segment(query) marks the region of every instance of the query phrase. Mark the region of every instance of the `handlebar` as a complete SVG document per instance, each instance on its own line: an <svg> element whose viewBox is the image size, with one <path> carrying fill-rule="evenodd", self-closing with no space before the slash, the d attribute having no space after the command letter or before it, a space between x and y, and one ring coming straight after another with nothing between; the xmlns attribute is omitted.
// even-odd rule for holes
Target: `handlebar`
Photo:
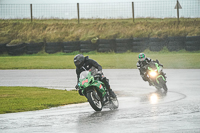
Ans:
<svg viewBox="0 0 200 133"><path fill-rule="evenodd" d="M98 73L97 73L93 76L96 77L102 77L102 74Z"/></svg>

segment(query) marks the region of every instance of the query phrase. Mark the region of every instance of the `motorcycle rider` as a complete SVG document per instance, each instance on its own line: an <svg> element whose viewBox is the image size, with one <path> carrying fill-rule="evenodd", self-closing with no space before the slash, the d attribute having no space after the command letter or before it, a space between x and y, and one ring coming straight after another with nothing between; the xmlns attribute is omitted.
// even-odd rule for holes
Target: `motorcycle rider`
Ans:
<svg viewBox="0 0 200 133"><path fill-rule="evenodd" d="M104 76L102 72L102 68L101 65L98 64L95 60L91 59L87 56L85 57L81 54L79 54L75 56L74 59L74 63L76 67L77 81L77 85L74 87L77 89L79 88L78 84L80 75L81 72L87 70L91 69L92 67L96 67L94 68L98 69L98 74L102 75L101 76L101 78L100 78L102 82L106 85L106 87L108 90L111 96L111 97L115 98L116 96L115 94L110 87L109 82L109 80L105 77ZM79 94L82 95L83 95L80 90L79 89Z"/></svg>
<svg viewBox="0 0 200 133"><path fill-rule="evenodd" d="M153 85L152 84L150 81L150 80L147 76L146 70L147 72L147 67L146 67L148 63L153 62L153 60L147 57L146 56L144 53L140 53L138 56L139 61L137 63L137 65L136 63L138 70L139 68L140 74L140 75L144 81L148 81L149 82L149 86ZM157 59L156 61L159 65L163 67L163 65L159 63L159 62ZM162 72L162 74L166 79L165 73Z"/></svg>

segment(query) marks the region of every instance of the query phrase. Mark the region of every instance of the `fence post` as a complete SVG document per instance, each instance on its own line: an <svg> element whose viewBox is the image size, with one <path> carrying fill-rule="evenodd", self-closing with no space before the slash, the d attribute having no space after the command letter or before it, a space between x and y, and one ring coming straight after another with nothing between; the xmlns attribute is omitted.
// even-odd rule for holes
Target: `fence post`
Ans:
<svg viewBox="0 0 200 133"><path fill-rule="evenodd" d="M77 7L78 19L78 25L79 23L79 3L77 3Z"/></svg>
<svg viewBox="0 0 200 133"><path fill-rule="evenodd" d="M132 2L132 11L133 23L134 21L134 2Z"/></svg>
<svg viewBox="0 0 200 133"><path fill-rule="evenodd" d="M178 24L179 22L179 4L178 0L177 1L177 14Z"/></svg>
<svg viewBox="0 0 200 133"><path fill-rule="evenodd" d="M30 4L30 9L31 21L32 23L32 4Z"/></svg>

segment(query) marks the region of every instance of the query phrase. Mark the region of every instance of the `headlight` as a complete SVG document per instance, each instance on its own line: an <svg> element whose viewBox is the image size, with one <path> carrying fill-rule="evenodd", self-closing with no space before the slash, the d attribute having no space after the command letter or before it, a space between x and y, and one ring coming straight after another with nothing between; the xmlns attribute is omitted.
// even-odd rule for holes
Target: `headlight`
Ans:
<svg viewBox="0 0 200 133"><path fill-rule="evenodd" d="M151 71L150 70L149 75L153 77L157 75L157 72L153 71Z"/></svg>

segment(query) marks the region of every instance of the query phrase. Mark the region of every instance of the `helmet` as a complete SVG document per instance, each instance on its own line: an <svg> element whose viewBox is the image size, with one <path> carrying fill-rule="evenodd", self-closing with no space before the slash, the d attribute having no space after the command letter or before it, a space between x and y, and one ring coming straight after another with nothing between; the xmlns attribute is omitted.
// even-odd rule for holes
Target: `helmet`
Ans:
<svg viewBox="0 0 200 133"><path fill-rule="evenodd" d="M76 67L81 68L83 65L85 57L81 54L79 54L75 56L74 59L74 63Z"/></svg>
<svg viewBox="0 0 200 133"><path fill-rule="evenodd" d="M144 61L146 59L146 55L144 53L140 53L138 56L139 61Z"/></svg>

